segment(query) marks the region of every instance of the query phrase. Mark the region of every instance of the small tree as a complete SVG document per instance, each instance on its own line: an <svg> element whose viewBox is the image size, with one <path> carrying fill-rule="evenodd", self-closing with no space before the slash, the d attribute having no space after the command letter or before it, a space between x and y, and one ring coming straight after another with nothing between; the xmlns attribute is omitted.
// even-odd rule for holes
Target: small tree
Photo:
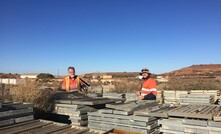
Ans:
<svg viewBox="0 0 221 134"><path fill-rule="evenodd" d="M39 73L41 74L37 75L37 78L40 79L55 78L52 74L46 73Z"/></svg>

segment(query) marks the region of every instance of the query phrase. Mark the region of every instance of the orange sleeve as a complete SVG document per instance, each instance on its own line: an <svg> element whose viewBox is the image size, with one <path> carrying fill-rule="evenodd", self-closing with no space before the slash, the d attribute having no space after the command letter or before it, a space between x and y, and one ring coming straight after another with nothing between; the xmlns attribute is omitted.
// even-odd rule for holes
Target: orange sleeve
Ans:
<svg viewBox="0 0 221 134"><path fill-rule="evenodd" d="M66 79L64 78L62 82L62 90L66 90Z"/></svg>

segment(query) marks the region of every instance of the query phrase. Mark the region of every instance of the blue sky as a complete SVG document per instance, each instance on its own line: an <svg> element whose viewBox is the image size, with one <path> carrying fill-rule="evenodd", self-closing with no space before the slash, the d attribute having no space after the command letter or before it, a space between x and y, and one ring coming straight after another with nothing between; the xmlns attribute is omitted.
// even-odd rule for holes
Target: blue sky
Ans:
<svg viewBox="0 0 221 134"><path fill-rule="evenodd" d="M65 74L68 66L75 66L78 74L94 72L133 71L139 71L143 67L148 67L152 73L161 73L170 71L194 64L214 63L221 63L221 0L0 0L0 72L9 73L35 73L46 72L56 74L58 69L61 75Z"/></svg>

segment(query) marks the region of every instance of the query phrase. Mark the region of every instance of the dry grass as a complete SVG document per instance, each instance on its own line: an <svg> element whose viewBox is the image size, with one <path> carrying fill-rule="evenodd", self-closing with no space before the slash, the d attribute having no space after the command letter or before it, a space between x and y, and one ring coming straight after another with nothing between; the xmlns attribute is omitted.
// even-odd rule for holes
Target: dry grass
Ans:
<svg viewBox="0 0 221 134"><path fill-rule="evenodd" d="M31 82L27 82L27 84L23 85L6 85L5 88L5 99L12 100L10 101L23 102L32 102L34 98L35 98L37 94L35 88L35 83L30 81Z"/></svg>
<svg viewBox="0 0 221 134"><path fill-rule="evenodd" d="M110 91L110 92L123 93L127 93L136 91L140 90L141 86L141 81L138 79L123 79L120 81L115 81L111 83L113 84L115 88Z"/></svg>
<svg viewBox="0 0 221 134"><path fill-rule="evenodd" d="M45 91L40 91L33 101L34 107L34 108L38 110L38 111L51 112L54 110L54 92L49 90Z"/></svg>
<svg viewBox="0 0 221 134"><path fill-rule="evenodd" d="M187 79L172 79L167 83L165 83L161 85L161 83L158 87L158 89L163 90L221 90L221 83L218 81L214 80L210 80L194 79L191 80Z"/></svg>
<svg viewBox="0 0 221 134"><path fill-rule="evenodd" d="M5 85L4 89L3 98L5 100L16 102L27 102L32 103L34 104L34 108L39 111L50 112L53 110L54 100L53 95L54 97L54 91L53 91L49 89L39 89L38 87L39 83L35 81L27 81L25 85Z"/></svg>
<svg viewBox="0 0 221 134"><path fill-rule="evenodd" d="M1 85L0 83L0 101L4 99L5 100L7 100L17 102L29 102L34 104L34 108L38 110L39 111L47 112L51 112L53 110L54 100L54 90L56 90L60 88L60 82L50 81L52 80L46 80L42 81L36 80L38 81L27 81L25 85ZM221 82L217 80L210 81L200 80L175 79L171 79L168 83L158 84L157 90L162 90L221 90ZM109 91L111 92L122 93L133 92L139 90L140 90L142 82L142 81L138 79L126 78L122 79L116 80L108 84L114 85L114 88ZM44 89L47 87L48 88L53 88L53 91L48 89ZM102 84L100 81L97 85ZM92 84L92 86L96 86L94 85Z"/></svg>

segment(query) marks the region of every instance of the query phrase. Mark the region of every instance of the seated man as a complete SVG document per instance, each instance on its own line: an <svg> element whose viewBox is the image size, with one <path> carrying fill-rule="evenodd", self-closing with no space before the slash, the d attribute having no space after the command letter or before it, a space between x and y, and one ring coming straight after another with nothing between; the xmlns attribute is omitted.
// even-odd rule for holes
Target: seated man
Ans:
<svg viewBox="0 0 221 134"><path fill-rule="evenodd" d="M140 101L141 100L156 100L157 91L156 89L156 85L157 87L155 80L149 76L152 74L148 71L150 70L146 68L144 68L140 71L142 72L140 73L143 77L143 82L141 92L140 91L136 93Z"/></svg>
<svg viewBox="0 0 221 134"><path fill-rule="evenodd" d="M66 91L67 92L72 92L80 90L81 91L82 86L84 86L84 85L79 76L75 75L75 68L73 67L69 67L68 70L68 76L67 76L63 79L62 86L62 90ZM82 87L84 88L86 87Z"/></svg>

